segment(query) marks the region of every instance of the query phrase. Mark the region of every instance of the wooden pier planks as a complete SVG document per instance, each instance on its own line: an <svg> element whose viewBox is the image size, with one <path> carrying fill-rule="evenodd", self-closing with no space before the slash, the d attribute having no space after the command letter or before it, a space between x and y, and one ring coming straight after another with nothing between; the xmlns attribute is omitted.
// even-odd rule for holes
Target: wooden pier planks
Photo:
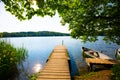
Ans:
<svg viewBox="0 0 120 80"><path fill-rule="evenodd" d="M93 58L86 58L86 61L89 65L89 63L98 64L112 64L110 65L118 63L117 60L113 60L105 59Z"/></svg>
<svg viewBox="0 0 120 80"><path fill-rule="evenodd" d="M92 66L95 65L111 65L119 63L119 61L117 60L106 59L94 58L86 58L86 62L91 71L92 71Z"/></svg>
<svg viewBox="0 0 120 80"><path fill-rule="evenodd" d="M53 51L50 56L45 66L41 71L39 74L38 79L36 80L71 80L69 66L68 59L69 61L69 56L68 56L66 47L62 45L60 45L56 46L53 50Z"/></svg>

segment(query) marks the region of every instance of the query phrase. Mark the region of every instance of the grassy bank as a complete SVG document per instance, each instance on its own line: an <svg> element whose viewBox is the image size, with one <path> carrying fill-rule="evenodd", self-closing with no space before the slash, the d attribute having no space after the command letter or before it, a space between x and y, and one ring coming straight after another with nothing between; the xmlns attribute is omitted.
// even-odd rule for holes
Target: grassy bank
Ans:
<svg viewBox="0 0 120 80"><path fill-rule="evenodd" d="M98 69L98 70L93 71L95 72L90 72L86 69L88 68L83 67L85 68L80 68L79 70L80 76L74 76L74 80L120 80L120 75L119 77L120 73L120 63L113 65L113 67L109 68L104 67L103 69L103 67Z"/></svg>
<svg viewBox="0 0 120 80"><path fill-rule="evenodd" d="M95 72L90 72L80 76L76 76L75 75L74 80L111 80L112 74L111 70L103 70Z"/></svg>
<svg viewBox="0 0 120 80"><path fill-rule="evenodd" d="M96 67L96 70L91 72L89 71L88 71L87 67L83 67L79 68L79 70L80 76L74 76L74 80L111 80L112 74L112 73L111 69L102 68L98 69Z"/></svg>

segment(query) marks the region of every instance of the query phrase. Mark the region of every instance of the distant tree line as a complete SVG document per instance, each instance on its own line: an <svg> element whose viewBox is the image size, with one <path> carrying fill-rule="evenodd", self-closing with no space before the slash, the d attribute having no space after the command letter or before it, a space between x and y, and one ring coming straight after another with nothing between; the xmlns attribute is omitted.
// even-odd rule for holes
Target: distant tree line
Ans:
<svg viewBox="0 0 120 80"><path fill-rule="evenodd" d="M40 31L38 32L11 32L13 33L4 32L2 33L2 37L26 37L39 36L70 36L70 34L66 33L54 32L44 31Z"/></svg>

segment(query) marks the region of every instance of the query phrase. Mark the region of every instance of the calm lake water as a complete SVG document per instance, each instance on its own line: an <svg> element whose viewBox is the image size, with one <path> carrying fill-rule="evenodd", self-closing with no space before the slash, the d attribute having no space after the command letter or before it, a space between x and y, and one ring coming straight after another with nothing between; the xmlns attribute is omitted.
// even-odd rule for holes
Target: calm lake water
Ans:
<svg viewBox="0 0 120 80"><path fill-rule="evenodd" d="M29 55L25 62L24 63L24 67L27 72L31 74L37 72L43 68L46 62L46 61L53 49L56 45L60 45L62 44L62 40L64 41L64 45L67 47L71 60L71 65L72 69L71 74L72 76L78 74L78 69L80 69L80 68L85 66L86 65L84 61L83 62L82 52L81 50L82 46L86 47L99 51L101 51L107 55L113 58L116 58L114 57L115 55L115 49L120 48L120 45L114 44L116 43L108 44L103 41L101 36L99 36L99 40L95 42L92 42L82 43L80 40L71 38L72 37L28 37L6 38L2 38L12 43L14 46L19 47L24 46L28 51L28 55ZM24 80L25 77L23 77L24 74L21 75L22 77L21 80Z"/></svg>

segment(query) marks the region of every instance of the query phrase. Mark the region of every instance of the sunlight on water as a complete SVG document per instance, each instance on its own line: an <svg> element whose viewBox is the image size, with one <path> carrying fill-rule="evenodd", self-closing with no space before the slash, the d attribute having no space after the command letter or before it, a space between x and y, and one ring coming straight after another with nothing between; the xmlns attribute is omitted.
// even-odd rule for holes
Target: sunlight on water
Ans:
<svg viewBox="0 0 120 80"><path fill-rule="evenodd" d="M42 65L40 64L35 64L34 68L33 66L33 71L34 73L38 72L42 69Z"/></svg>

